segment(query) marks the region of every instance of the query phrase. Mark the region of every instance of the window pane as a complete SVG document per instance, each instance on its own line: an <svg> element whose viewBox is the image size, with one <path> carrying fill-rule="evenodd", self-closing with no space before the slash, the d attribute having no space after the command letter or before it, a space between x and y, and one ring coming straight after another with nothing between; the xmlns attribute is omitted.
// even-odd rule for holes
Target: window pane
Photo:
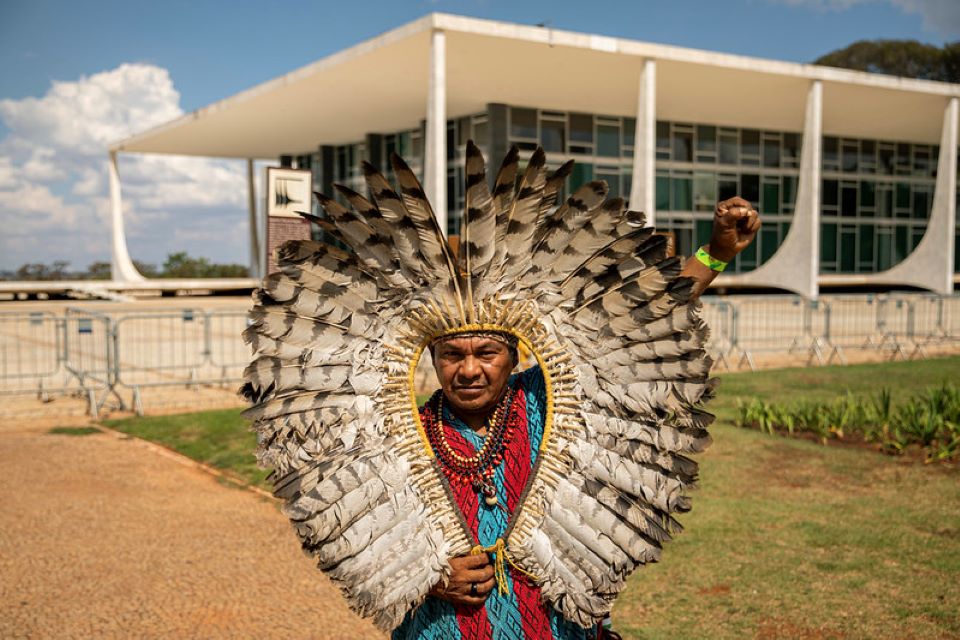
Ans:
<svg viewBox="0 0 960 640"><path fill-rule="evenodd" d="M870 140L862 140L860 146L860 168L861 172L874 173L876 169L876 145L874 141Z"/></svg>
<svg viewBox="0 0 960 640"><path fill-rule="evenodd" d="M722 176L718 181L718 189L717 200L725 200L737 196L739 192L739 185L736 176Z"/></svg>
<svg viewBox="0 0 960 640"><path fill-rule="evenodd" d="M738 164L739 160L739 143L736 134L721 134L720 139L719 162L723 164Z"/></svg>
<svg viewBox="0 0 960 640"><path fill-rule="evenodd" d="M667 122L657 121L656 126L657 150L669 150L670 146L670 124Z"/></svg>
<svg viewBox="0 0 960 640"><path fill-rule="evenodd" d="M699 125L697 128L697 152L715 152L717 147L716 140L716 126Z"/></svg>
<svg viewBox="0 0 960 640"><path fill-rule="evenodd" d="M670 209L669 198L669 190L670 182L668 176L660 175L656 175L656 210L661 211L667 211Z"/></svg>
<svg viewBox="0 0 960 640"><path fill-rule="evenodd" d="M573 167L570 178L569 183L574 189L592 180L593 180L593 165L589 163L584 163L576 162Z"/></svg>
<svg viewBox="0 0 960 640"><path fill-rule="evenodd" d="M892 236L888 233L877 233L876 237L877 247L877 254L876 271L883 271L893 266L893 255Z"/></svg>
<svg viewBox="0 0 960 640"><path fill-rule="evenodd" d="M872 271L874 262L874 226L869 224L864 224L859 226L859 259L861 268L869 264L866 268Z"/></svg>
<svg viewBox="0 0 960 640"><path fill-rule="evenodd" d="M537 135L537 115L534 109L511 108L510 112L511 120L511 138L523 138L536 139Z"/></svg>
<svg viewBox="0 0 960 640"><path fill-rule="evenodd" d="M635 143L635 125L636 121L635 118L623 118L623 130L624 138L623 142L624 146L632 147Z"/></svg>
<svg viewBox="0 0 960 640"><path fill-rule="evenodd" d="M780 186L776 183L764 183L763 187L760 212L766 214L777 214L780 212L779 208Z"/></svg>
<svg viewBox="0 0 960 640"><path fill-rule="evenodd" d="M821 225L821 261L833 263L837 258L837 225L828 223Z"/></svg>
<svg viewBox="0 0 960 640"><path fill-rule="evenodd" d="M742 252L736 259L738 269L742 271L750 270L756 267L757 263L757 243L753 242L745 249Z"/></svg>
<svg viewBox="0 0 960 640"><path fill-rule="evenodd" d="M456 123L451 121L447 126L446 144L447 150L447 161L456 159L457 155Z"/></svg>
<svg viewBox="0 0 960 640"><path fill-rule="evenodd" d="M919 176L930 176L930 155L929 148L925 145L914 145L914 151L913 174Z"/></svg>
<svg viewBox="0 0 960 640"><path fill-rule="evenodd" d="M838 182L835 180L823 180L822 189L822 205L835 206L838 204Z"/></svg>
<svg viewBox="0 0 960 640"><path fill-rule="evenodd" d="M867 208L871 208L875 206L875 183L871 181L860 181L860 201L861 207Z"/></svg>
<svg viewBox="0 0 960 640"><path fill-rule="evenodd" d="M895 239L894 246L894 263L899 263L909 254L908 239L908 231L906 227L902 226L896 226L894 234Z"/></svg>
<svg viewBox="0 0 960 640"><path fill-rule="evenodd" d="M910 192L910 188L908 184L898 183L896 186L896 207L900 210L909 209L911 204Z"/></svg>
<svg viewBox="0 0 960 640"><path fill-rule="evenodd" d="M894 148L891 146L881 146L878 151L878 172L888 175L893 175L895 167L894 162Z"/></svg>
<svg viewBox="0 0 960 640"><path fill-rule="evenodd" d="M597 155L611 157L620 157L620 152L619 127L607 125L598 125L597 130Z"/></svg>
<svg viewBox="0 0 960 640"><path fill-rule="evenodd" d="M911 172L911 168L910 145L905 143L899 143L896 145L895 168L895 173L899 175L909 175Z"/></svg>
<svg viewBox="0 0 960 640"><path fill-rule="evenodd" d="M856 217L857 213L857 189L855 185L843 184L841 191L841 202L840 215L846 217Z"/></svg>
<svg viewBox="0 0 960 640"><path fill-rule="evenodd" d="M589 114L583 114L569 113L570 131L570 138L571 142L582 143L593 143L593 116Z"/></svg>
<svg viewBox="0 0 960 640"><path fill-rule="evenodd" d="M878 192L876 201L877 217L888 218L893 218L893 190L892 185L882 185Z"/></svg>
<svg viewBox="0 0 960 640"><path fill-rule="evenodd" d="M856 142L844 141L842 145L842 170L845 172L856 172L858 168L859 152L858 146Z"/></svg>
<svg viewBox="0 0 960 640"><path fill-rule="evenodd" d="M760 235L760 248L761 254L760 258L762 264L774 255L779 245L778 226L776 223L762 223Z"/></svg>
<svg viewBox="0 0 960 640"><path fill-rule="evenodd" d="M760 134L758 130L748 129L743 129L741 132L742 156L741 161L744 164L749 164L754 165L758 164L760 152Z"/></svg>
<svg viewBox="0 0 960 640"><path fill-rule="evenodd" d="M745 174L741 176L741 190L740 195L755 207L759 205L759 176L755 174Z"/></svg>
<svg viewBox="0 0 960 640"><path fill-rule="evenodd" d="M692 162L692 153L693 137L692 132L674 131L672 141L672 160L682 162Z"/></svg>
<svg viewBox="0 0 960 640"><path fill-rule="evenodd" d="M713 211L717 201L717 185L716 176L711 173L697 173L694 177L694 209L698 211Z"/></svg>
<svg viewBox="0 0 960 640"><path fill-rule="evenodd" d="M563 121L547 120L541 120L541 144L546 152L554 152L563 153L566 151L565 138L565 127Z"/></svg>
<svg viewBox="0 0 960 640"><path fill-rule="evenodd" d="M792 133L785 133L783 136L783 162L785 167L791 168L798 167L800 159L800 144L799 135Z"/></svg>
<svg viewBox="0 0 960 640"><path fill-rule="evenodd" d="M675 211L692 211L692 179L684 177L671 177L671 209Z"/></svg>
<svg viewBox="0 0 960 640"><path fill-rule="evenodd" d="M780 142L776 139L764 139L763 144L763 166L777 168L780 166Z"/></svg>
<svg viewBox="0 0 960 640"><path fill-rule="evenodd" d="M782 184L781 203L787 208L791 208L795 206L796 200L797 178L793 176L782 176Z"/></svg>
<svg viewBox="0 0 960 640"><path fill-rule="evenodd" d="M915 187L913 191L913 198L912 217L915 219L926 219L929 214L929 202L928 193L921 188Z"/></svg>
<svg viewBox="0 0 960 640"><path fill-rule="evenodd" d="M695 228L696 234L695 243L697 247L703 246L709 242L712 232L712 219L710 220L695 220Z"/></svg>
<svg viewBox="0 0 960 640"><path fill-rule="evenodd" d="M828 136L823 138L822 151L822 164L825 169L837 169L839 164L838 158L839 148L839 142L837 138Z"/></svg>
<svg viewBox="0 0 960 640"><path fill-rule="evenodd" d="M840 235L840 270L843 272L854 272L856 265L856 258L855 254L856 242L856 236L852 229L842 229Z"/></svg>

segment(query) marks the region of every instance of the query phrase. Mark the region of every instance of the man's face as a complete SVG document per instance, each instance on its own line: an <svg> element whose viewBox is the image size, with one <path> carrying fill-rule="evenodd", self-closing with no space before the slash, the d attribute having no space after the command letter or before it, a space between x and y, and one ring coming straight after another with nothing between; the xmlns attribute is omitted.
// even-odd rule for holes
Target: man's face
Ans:
<svg viewBox="0 0 960 640"><path fill-rule="evenodd" d="M445 397L461 415L485 415L494 410L506 386L510 375L516 364L512 350L502 342L494 339L481 337L459 337L441 341L433 349L433 363Z"/></svg>

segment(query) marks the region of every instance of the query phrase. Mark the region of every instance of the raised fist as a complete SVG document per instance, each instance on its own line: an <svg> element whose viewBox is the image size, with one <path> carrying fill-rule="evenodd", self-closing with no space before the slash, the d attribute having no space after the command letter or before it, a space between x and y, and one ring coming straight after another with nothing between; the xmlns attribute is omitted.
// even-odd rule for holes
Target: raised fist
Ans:
<svg viewBox="0 0 960 640"><path fill-rule="evenodd" d="M734 197L717 203L715 211L712 233L709 245L709 254L713 257L724 262L729 262L752 242L760 228L761 224L758 212L752 208L749 202L739 197Z"/></svg>

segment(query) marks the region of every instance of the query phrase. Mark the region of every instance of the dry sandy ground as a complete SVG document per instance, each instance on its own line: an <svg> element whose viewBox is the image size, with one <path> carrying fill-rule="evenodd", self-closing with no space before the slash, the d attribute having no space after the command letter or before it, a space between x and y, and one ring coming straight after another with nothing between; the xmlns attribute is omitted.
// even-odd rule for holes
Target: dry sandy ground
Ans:
<svg viewBox="0 0 960 640"><path fill-rule="evenodd" d="M271 500L225 484L190 463L147 443L111 434L76 436L48 434L48 426L38 420L29 426L6 424L0 434L0 638L383 638L382 634L350 612L336 589L300 551L291 527Z"/></svg>

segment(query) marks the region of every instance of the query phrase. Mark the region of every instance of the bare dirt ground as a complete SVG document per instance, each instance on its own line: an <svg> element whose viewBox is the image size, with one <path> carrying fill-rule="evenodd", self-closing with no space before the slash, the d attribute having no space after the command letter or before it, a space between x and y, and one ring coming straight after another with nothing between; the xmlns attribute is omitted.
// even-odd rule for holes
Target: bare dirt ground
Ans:
<svg viewBox="0 0 960 640"><path fill-rule="evenodd" d="M141 441L103 432L87 436L49 434L48 429L57 417L28 421L10 421L0 428L0 496L0 637L9 638L238 638L383 638L381 633L349 611L338 591L301 552L288 523L273 501L224 483L177 456Z"/></svg>

